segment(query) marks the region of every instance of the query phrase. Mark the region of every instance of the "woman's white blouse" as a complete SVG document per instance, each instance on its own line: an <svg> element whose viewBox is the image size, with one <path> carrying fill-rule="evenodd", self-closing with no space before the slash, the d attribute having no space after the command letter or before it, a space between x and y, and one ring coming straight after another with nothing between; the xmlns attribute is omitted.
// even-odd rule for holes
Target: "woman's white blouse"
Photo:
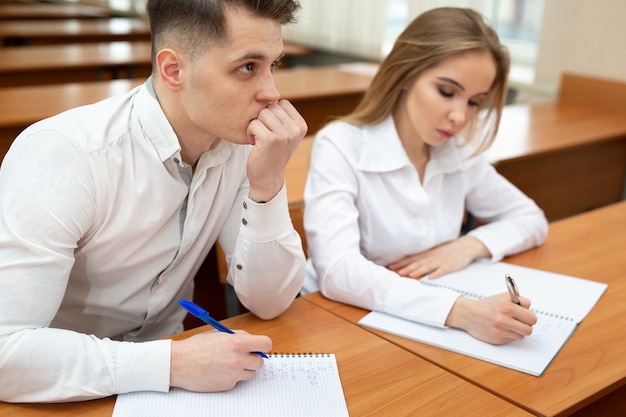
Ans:
<svg viewBox="0 0 626 417"><path fill-rule="evenodd" d="M386 266L408 255L421 252L459 237L465 210L486 224L471 231L490 251L492 261L542 244L547 234L547 222L541 208L497 172L484 156L471 157L474 149L457 136L442 146L433 147L422 180L406 154L396 130L393 119L389 118L377 125L365 127L336 122L324 128L316 136L311 155L311 164L305 188L305 210L304 223L310 256L303 293L319 289L326 297L367 309L385 312L427 324L442 326L458 295L453 291L421 285L417 280L401 277Z"/></svg>

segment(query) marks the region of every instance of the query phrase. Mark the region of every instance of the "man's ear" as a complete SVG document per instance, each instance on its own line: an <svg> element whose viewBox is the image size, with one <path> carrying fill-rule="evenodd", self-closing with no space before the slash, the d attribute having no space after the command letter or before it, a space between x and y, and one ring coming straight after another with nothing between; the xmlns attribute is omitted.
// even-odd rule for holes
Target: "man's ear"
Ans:
<svg viewBox="0 0 626 417"><path fill-rule="evenodd" d="M170 49L161 49L156 56L156 63L160 80L166 88L173 91L181 88L181 77L182 57L176 50Z"/></svg>

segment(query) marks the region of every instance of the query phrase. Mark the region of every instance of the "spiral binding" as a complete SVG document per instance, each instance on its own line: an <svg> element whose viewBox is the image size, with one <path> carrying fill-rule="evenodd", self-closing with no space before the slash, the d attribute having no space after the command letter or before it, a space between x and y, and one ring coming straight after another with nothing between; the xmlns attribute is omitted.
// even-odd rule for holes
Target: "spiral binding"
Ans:
<svg viewBox="0 0 626 417"><path fill-rule="evenodd" d="M325 357L329 357L333 354L328 353L314 352L316 353L310 352L297 352L293 353L283 352L270 352L267 356L274 357Z"/></svg>
<svg viewBox="0 0 626 417"><path fill-rule="evenodd" d="M419 281L424 285L440 288L445 288L456 292L473 299L480 299L485 297L479 294L466 291L462 291L452 287L424 280ZM573 318L553 313L546 311L530 308L530 311L532 311L536 314L548 317L564 320L570 321L574 321Z"/></svg>
<svg viewBox="0 0 626 417"><path fill-rule="evenodd" d="M478 299L484 298L483 297L483 296L479 294L466 291L461 291L457 289L444 285L424 280L422 280L418 281L424 285L440 288L445 288L456 292L471 298Z"/></svg>

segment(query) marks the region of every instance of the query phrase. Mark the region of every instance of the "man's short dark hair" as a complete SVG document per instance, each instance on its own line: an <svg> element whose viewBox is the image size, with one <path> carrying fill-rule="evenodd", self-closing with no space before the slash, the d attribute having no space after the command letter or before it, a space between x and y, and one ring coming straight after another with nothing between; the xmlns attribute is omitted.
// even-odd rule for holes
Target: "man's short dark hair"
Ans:
<svg viewBox="0 0 626 417"><path fill-rule="evenodd" d="M242 8L255 16L274 19L282 25L296 22L296 12L301 8L298 0L148 0L147 7L147 12L150 23L152 40L152 62L154 67L157 52L171 42L176 42L183 52L193 59L196 53L209 45L218 44L227 40L228 32L226 17L226 7Z"/></svg>

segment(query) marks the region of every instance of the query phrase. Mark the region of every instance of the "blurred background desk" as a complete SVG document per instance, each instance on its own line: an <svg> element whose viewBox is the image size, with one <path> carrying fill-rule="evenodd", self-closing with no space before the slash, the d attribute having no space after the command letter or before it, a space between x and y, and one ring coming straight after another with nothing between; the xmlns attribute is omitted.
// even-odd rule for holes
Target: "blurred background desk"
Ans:
<svg viewBox="0 0 626 417"><path fill-rule="evenodd" d="M487 155L498 171L534 200L545 212L549 220L555 220L596 208L622 200L626 170L626 112L597 106L558 101L506 106L504 111L498 136Z"/></svg>
<svg viewBox="0 0 626 417"><path fill-rule="evenodd" d="M86 43L120 41L149 41L151 36L149 25L145 20L137 18L116 17L104 19L76 19L30 20L10 20L0 23L0 44L4 46L26 46L77 43Z"/></svg>
<svg viewBox="0 0 626 417"><path fill-rule="evenodd" d="M550 224L547 242L543 246L506 259L505 262L608 283L608 289L541 376L536 377L466 356L379 331L372 332L485 389L537 415L546 416L623 416L626 409L626 351L623 346L626 339L626 327L622 324L626 313L626 281L624 277L626 262L623 251L626 244L626 202L614 204ZM356 324L368 311L326 299L317 292L303 297Z"/></svg>
<svg viewBox="0 0 626 417"><path fill-rule="evenodd" d="M123 42L113 42L92 43L59 45L47 45L23 47L8 47L0 48L0 87L11 87L31 85L41 85L104 80L121 78L146 77L151 73L151 46L149 41Z"/></svg>
<svg viewBox="0 0 626 417"><path fill-rule="evenodd" d="M33 2L27 2L23 3L18 3L0 4L0 21L5 20L28 19L56 19L79 18L84 19L113 17L115 15L110 9L93 5L79 4L57 4Z"/></svg>
<svg viewBox="0 0 626 417"><path fill-rule="evenodd" d="M254 334L264 334L270 336L273 342L272 352L281 353L311 352L316 353L335 353L344 394L350 415L359 417L378 416L414 416L431 417L450 416L528 417L532 415L484 390L355 325L332 314L300 297L285 313L273 320L263 321L248 313L223 321L232 329L243 329ZM111 416L114 405L115 396L100 400L66 404L32 404L28 405L0 403L0 414L4 417L51 417L55 416L96 417ZM203 326L173 337L179 339L212 329Z"/></svg>

